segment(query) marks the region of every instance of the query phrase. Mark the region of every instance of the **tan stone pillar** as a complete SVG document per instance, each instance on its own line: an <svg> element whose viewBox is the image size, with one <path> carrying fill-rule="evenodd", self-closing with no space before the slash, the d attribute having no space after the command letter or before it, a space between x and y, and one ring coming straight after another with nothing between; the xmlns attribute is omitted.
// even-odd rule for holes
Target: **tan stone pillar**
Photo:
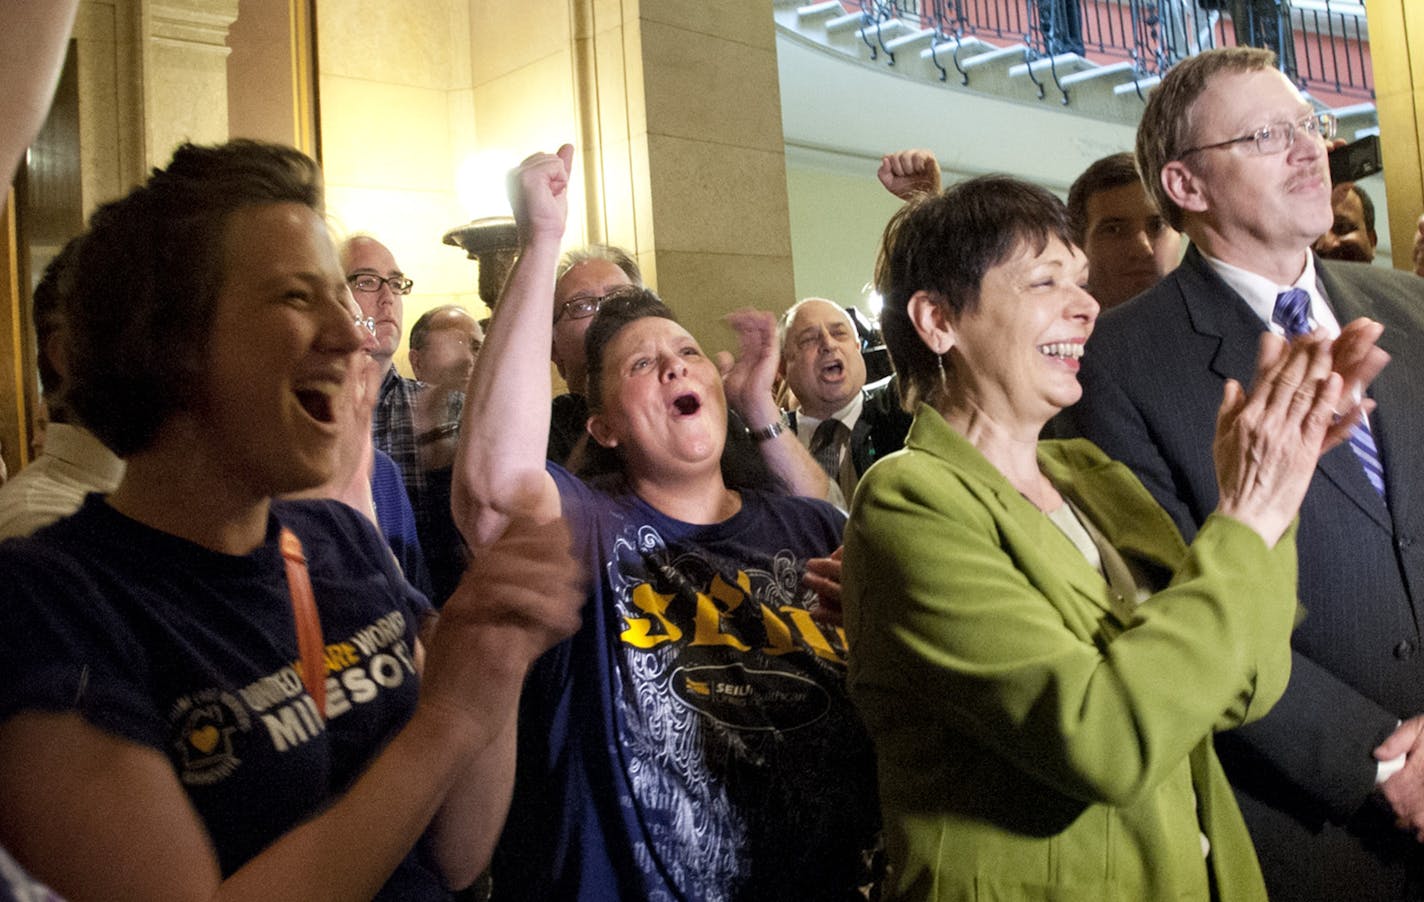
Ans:
<svg viewBox="0 0 1424 902"><path fill-rule="evenodd" d="M618 243L631 242L651 281L708 348L731 347L731 337L716 321L741 305L780 311L795 301L774 24L768 5L760 0L702 3L685 0L642 0L624 4L621 17L609 14L610 3L577 0L575 59L588 181L588 233Z"/></svg>
<svg viewBox="0 0 1424 902"><path fill-rule="evenodd" d="M181 142L218 143L228 139L227 67L227 33L238 14L238 0L142 0L140 22L142 54L141 71L144 127L144 152L148 168L167 163L175 146Z"/></svg>
<svg viewBox="0 0 1424 902"><path fill-rule="evenodd" d="M1389 213L1389 227L1393 265L1398 268L1413 270L1411 255L1418 216L1424 212L1424 4L1408 0L1366 0L1371 54Z"/></svg>
<svg viewBox="0 0 1424 902"><path fill-rule="evenodd" d="M747 305L780 311L795 301L773 17L765 0L727 0L711 4L694 0L534 0L515 11L497 0L474 0L472 31L476 131L481 144L509 147L552 150L558 140L575 140L581 195L572 203L569 246L598 240L634 250L649 282L666 298L709 350L734 347L731 335L716 322L728 311Z"/></svg>

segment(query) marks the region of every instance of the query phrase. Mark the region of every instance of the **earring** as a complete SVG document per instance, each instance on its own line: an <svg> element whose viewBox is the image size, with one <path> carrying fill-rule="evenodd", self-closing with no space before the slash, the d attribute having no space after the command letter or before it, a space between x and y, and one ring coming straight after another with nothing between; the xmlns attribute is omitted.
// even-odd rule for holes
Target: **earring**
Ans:
<svg viewBox="0 0 1424 902"><path fill-rule="evenodd" d="M947 390L947 378L944 363L944 355L936 353L936 361L938 369L940 386L941 390Z"/></svg>

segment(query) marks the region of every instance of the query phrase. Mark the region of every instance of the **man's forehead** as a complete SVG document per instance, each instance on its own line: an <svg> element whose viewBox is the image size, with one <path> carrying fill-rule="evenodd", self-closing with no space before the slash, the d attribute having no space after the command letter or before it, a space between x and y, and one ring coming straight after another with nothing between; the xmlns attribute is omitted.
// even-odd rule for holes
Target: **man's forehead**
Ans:
<svg viewBox="0 0 1424 902"><path fill-rule="evenodd" d="M592 258L575 263L557 282L555 292L557 299L564 300L576 293L587 291L591 291L601 294L606 289L634 284L625 272L613 262L599 258Z"/></svg>
<svg viewBox="0 0 1424 902"><path fill-rule="evenodd" d="M1098 191L1089 196L1086 205L1087 220L1091 223L1106 221L1122 221L1136 219L1148 219L1158 215L1141 183L1137 182L1118 185Z"/></svg>
<svg viewBox="0 0 1424 902"><path fill-rule="evenodd" d="M1225 72L1214 77L1193 105L1192 115L1198 129L1212 125L1235 132L1260 127L1275 121L1292 121L1314 110L1288 80L1275 69L1262 69L1243 72Z"/></svg>
<svg viewBox="0 0 1424 902"><path fill-rule="evenodd" d="M838 305L826 300L818 299L810 299L797 306L790 328L795 333L811 328L818 328L829 323L833 325L839 323L851 328L852 323L848 314Z"/></svg>
<svg viewBox="0 0 1424 902"><path fill-rule="evenodd" d="M431 326L431 332L450 331L466 334L475 334L480 328L477 321L468 314L460 311L449 311L437 316Z"/></svg>
<svg viewBox="0 0 1424 902"><path fill-rule="evenodd" d="M344 249L343 260L346 273L351 274L365 272L381 275L403 275L397 264L391 251L375 239L357 238L348 242Z"/></svg>
<svg viewBox="0 0 1424 902"><path fill-rule="evenodd" d="M1363 204L1353 188L1342 184L1335 189L1332 204L1333 209L1338 212L1346 212L1359 215L1363 219Z"/></svg>

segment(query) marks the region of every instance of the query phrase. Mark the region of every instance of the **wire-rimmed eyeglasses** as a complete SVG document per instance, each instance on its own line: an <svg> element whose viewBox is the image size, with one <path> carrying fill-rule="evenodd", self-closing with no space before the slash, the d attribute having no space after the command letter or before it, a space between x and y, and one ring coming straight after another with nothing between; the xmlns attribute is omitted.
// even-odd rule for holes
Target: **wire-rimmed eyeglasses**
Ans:
<svg viewBox="0 0 1424 902"><path fill-rule="evenodd" d="M358 273L348 277L348 283L357 291L364 293L377 293L383 284L389 287L390 291L396 295L405 295L410 293L414 284L412 280L400 275L384 278L371 273Z"/></svg>
<svg viewBox="0 0 1424 902"><path fill-rule="evenodd" d="M1257 154L1272 155L1285 151L1292 146L1298 129L1313 138L1332 139L1337 132L1337 118L1332 114L1325 111L1308 115L1294 122L1275 122L1259 128L1246 135L1219 142L1189 148L1178 155L1178 160L1200 151L1223 148L1254 141Z"/></svg>
<svg viewBox="0 0 1424 902"><path fill-rule="evenodd" d="M589 318L596 314L609 295L597 296L580 295L572 298L562 304L556 313L554 320L555 324L565 318L575 320Z"/></svg>

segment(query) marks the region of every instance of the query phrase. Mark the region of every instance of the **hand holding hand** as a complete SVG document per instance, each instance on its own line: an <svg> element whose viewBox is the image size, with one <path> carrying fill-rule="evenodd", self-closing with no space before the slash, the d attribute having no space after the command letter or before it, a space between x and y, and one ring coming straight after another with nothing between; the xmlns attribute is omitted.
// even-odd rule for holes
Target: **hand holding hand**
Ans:
<svg viewBox="0 0 1424 902"><path fill-rule="evenodd" d="M736 333L739 340L739 351L735 358L726 352L718 353L716 361L722 376L728 403L743 419L749 427L758 428L776 421L780 415L773 393L773 386L780 364L780 354L775 316L769 312L743 308L729 314L722 319Z"/></svg>
<svg viewBox="0 0 1424 902"><path fill-rule="evenodd" d="M1352 420L1336 418L1344 381L1332 369L1331 342L1322 335L1304 336L1287 345L1282 338L1268 332L1262 335L1255 379L1248 394L1235 380L1228 380L1219 412L1213 449L1220 495L1219 510L1253 528L1272 547L1295 517L1328 438L1348 433Z"/></svg>
<svg viewBox="0 0 1424 902"><path fill-rule="evenodd" d="M474 552L472 563L457 589L444 606L427 657L422 688L422 705L434 705L456 718L466 719L474 728L489 728L489 712L480 709L483 701L497 702L502 692L521 683L529 666L546 650L576 632L586 597L585 576L570 554L570 529L561 517L539 524L531 517L515 517L498 540Z"/></svg>
<svg viewBox="0 0 1424 902"><path fill-rule="evenodd" d="M920 149L910 149L884 155L877 173L879 179L888 191L903 200L908 201L922 194L935 193L940 190L940 168L932 151Z"/></svg>
<svg viewBox="0 0 1424 902"><path fill-rule="evenodd" d="M574 150L572 144L563 144L555 154L539 153L532 154L507 176L507 189L511 205L522 239L525 243L537 236L551 236L557 239L562 237L568 213L568 190Z"/></svg>
<svg viewBox="0 0 1424 902"><path fill-rule="evenodd" d="M815 592L819 603L812 611L812 615L816 620L836 626L842 625L843 615L841 594L842 582L842 560L844 545L836 549L828 558L809 558L803 578L803 585Z"/></svg>
<svg viewBox="0 0 1424 902"><path fill-rule="evenodd" d="M1402 723L1374 752L1375 758L1381 762L1405 755L1405 765L1381 785L1379 791L1393 811L1399 828L1413 834L1419 842L1424 843L1424 752L1424 717L1417 716Z"/></svg>

